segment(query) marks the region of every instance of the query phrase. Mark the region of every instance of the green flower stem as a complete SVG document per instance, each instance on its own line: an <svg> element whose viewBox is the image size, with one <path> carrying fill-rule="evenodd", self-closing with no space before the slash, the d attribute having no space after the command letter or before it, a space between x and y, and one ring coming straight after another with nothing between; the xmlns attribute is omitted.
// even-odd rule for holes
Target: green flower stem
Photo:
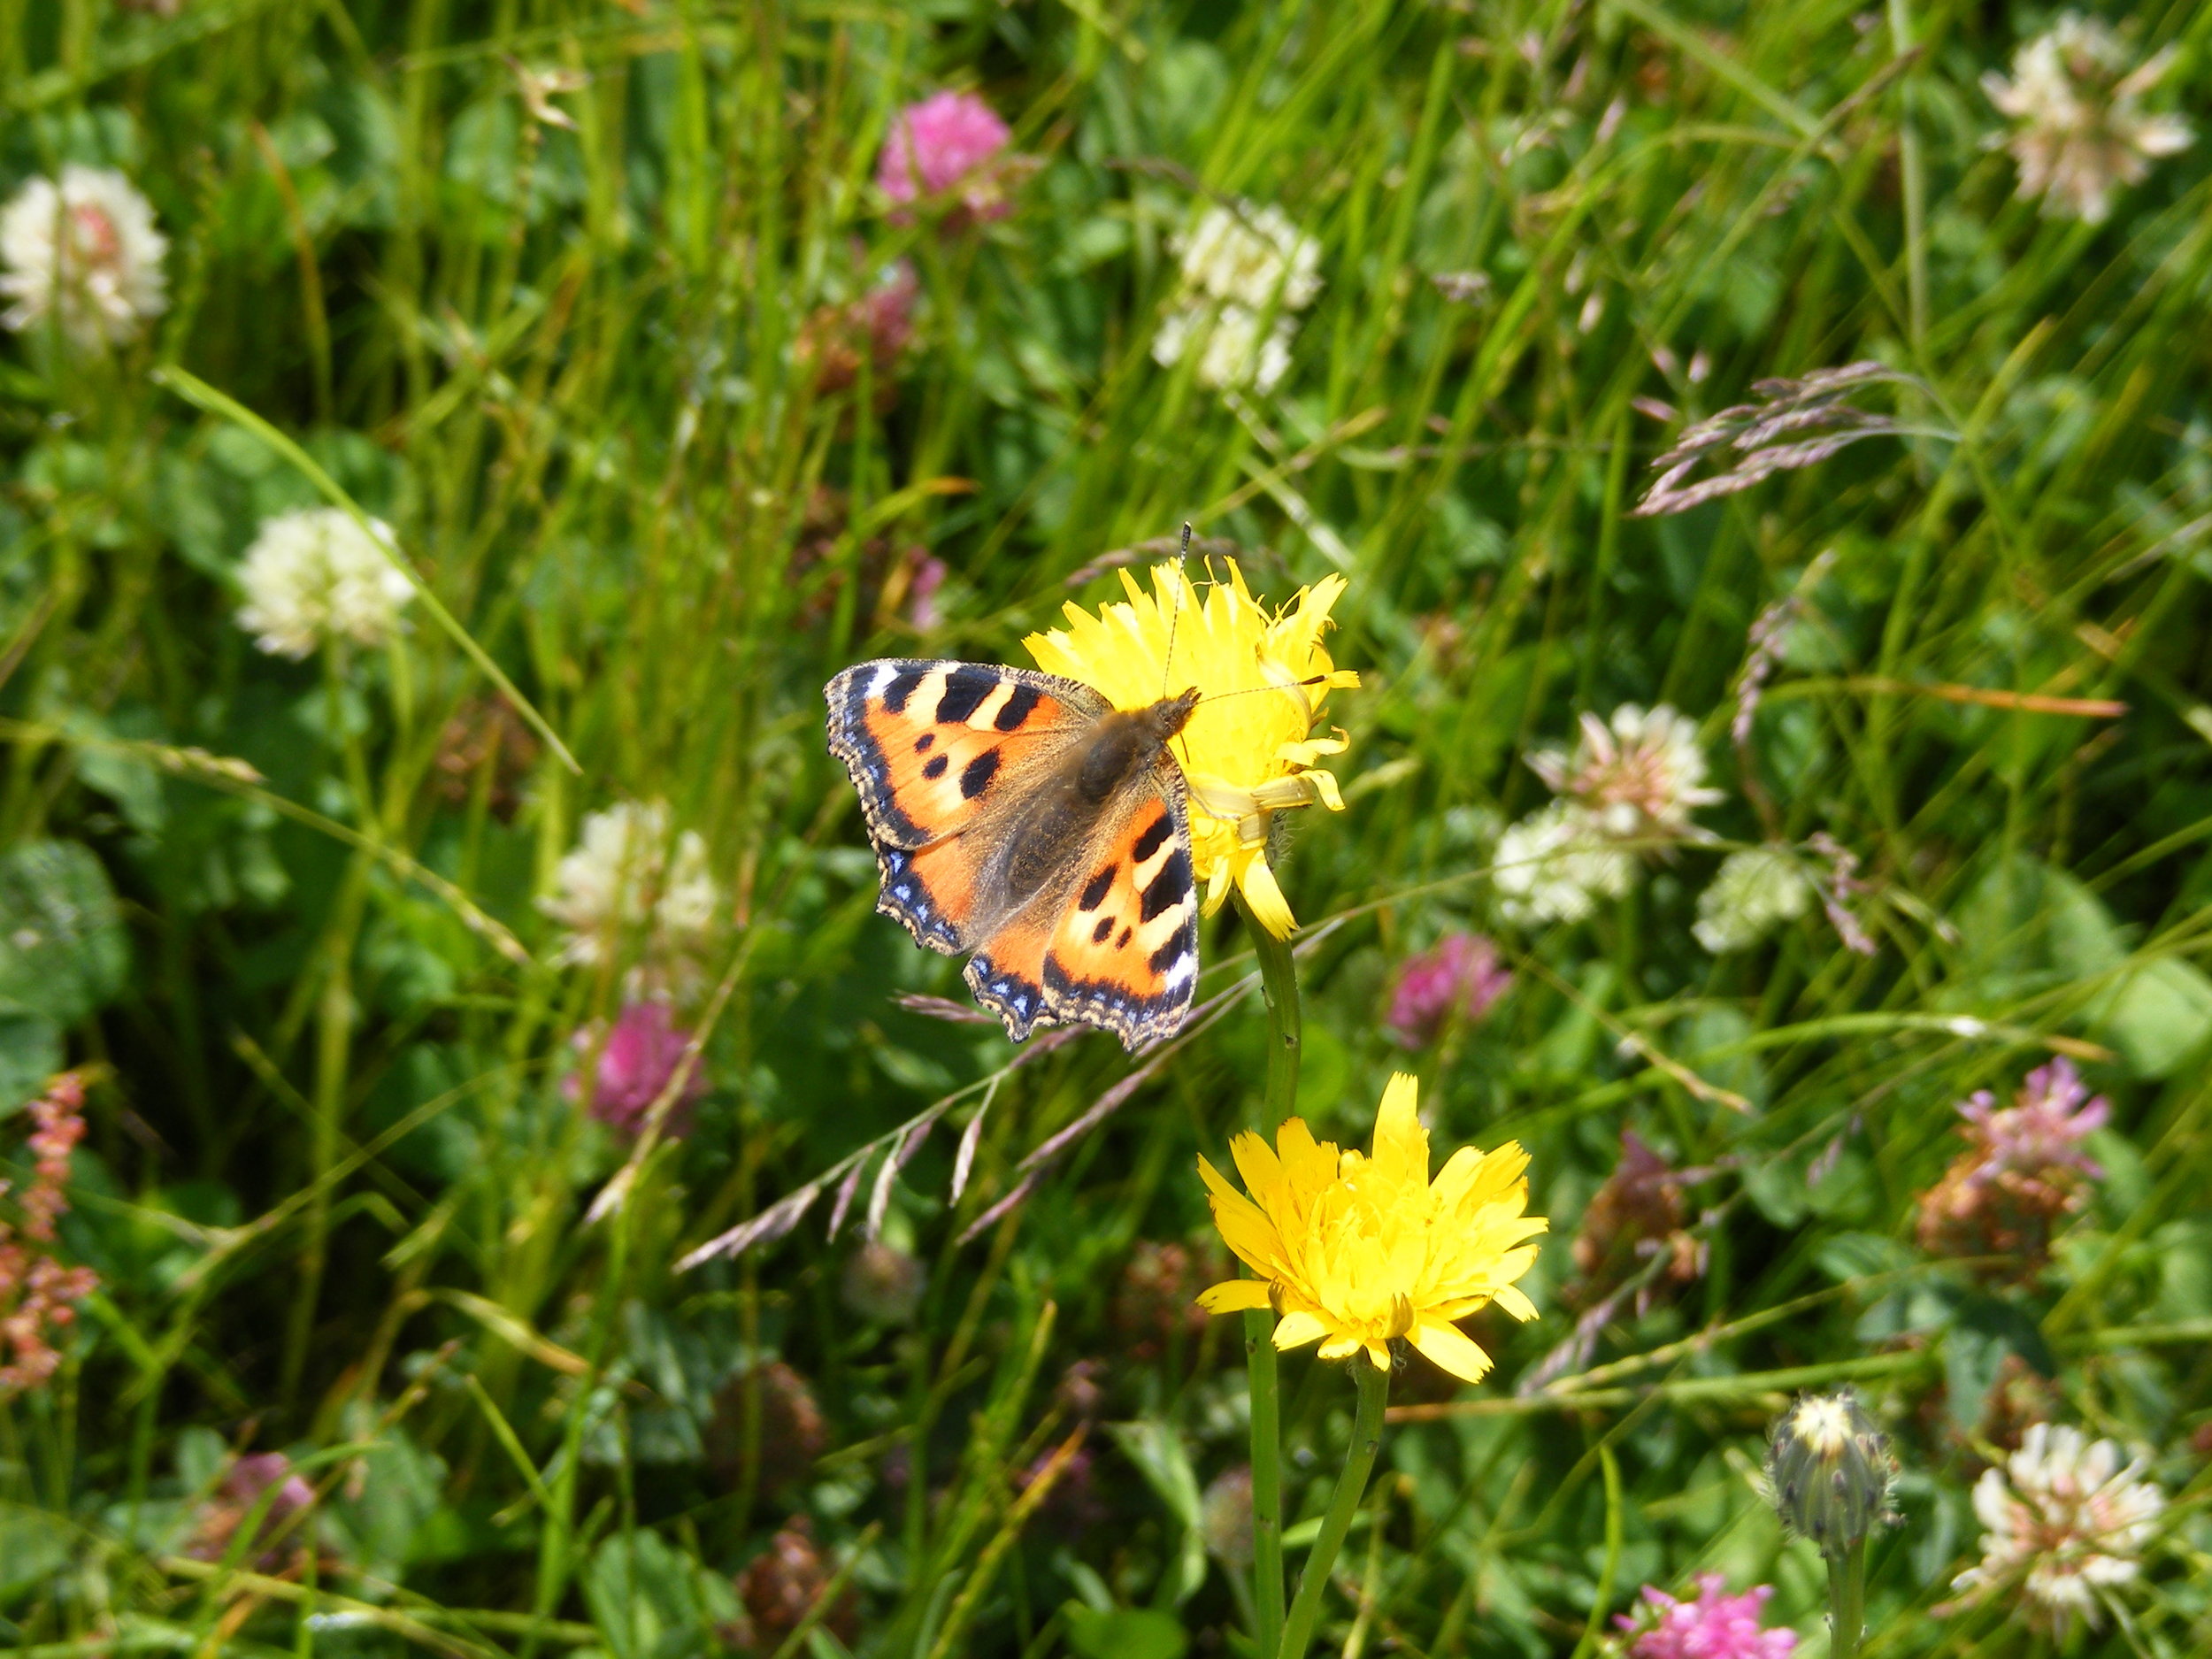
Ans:
<svg viewBox="0 0 2212 1659"><path fill-rule="evenodd" d="M1916 94L1912 74L1909 71L1900 88L1900 162L1905 216L1909 327L1916 367L1925 367L1921 358L1926 349L1930 311L1925 211L1925 166L1915 116ZM1893 56L1901 58L1914 50L1913 31L1908 0L1887 0L1886 9Z"/></svg>
<svg viewBox="0 0 2212 1659"><path fill-rule="evenodd" d="M1291 1607L1276 1659L1305 1659L1337 1555L1360 1505L1379 1448L1388 1389L1388 1373L1374 1366L1362 1353L1350 1363L1359 1393L1355 1424L1346 1461L1302 1575L1296 1597Z"/></svg>
<svg viewBox="0 0 2212 1659"><path fill-rule="evenodd" d="M1259 1131L1271 1141L1282 1123L1295 1113L1299 1067L1302 1051L1302 1019L1294 964L1288 941L1276 938L1246 912L1246 920L1260 969L1269 1018L1269 1042L1265 1092Z"/></svg>
<svg viewBox="0 0 2212 1659"><path fill-rule="evenodd" d="M1827 1558L1830 1587L1831 1637L1830 1659L1856 1659L1863 1624L1866 1541L1863 1537L1852 1544L1844 1557Z"/></svg>
<svg viewBox="0 0 2212 1659"><path fill-rule="evenodd" d="M1244 1315L1249 1402L1254 1548L1252 1601L1256 1652L1271 1655L1279 1645L1285 1620L1279 1362L1271 1334L1275 1320L1271 1311L1253 1310ZM1294 1112L1301 1049L1301 1013L1295 969L1288 943L1271 935L1247 910L1242 912L1260 968L1268 1015L1269 1038L1266 1084L1257 1130L1271 1141L1282 1122Z"/></svg>
<svg viewBox="0 0 2212 1659"><path fill-rule="evenodd" d="M1275 1317L1270 1310L1254 1310L1244 1313L1250 1415L1253 1531L1253 1609L1256 1649L1262 1655L1272 1654L1280 1640L1285 1615L1278 1355L1271 1340Z"/></svg>

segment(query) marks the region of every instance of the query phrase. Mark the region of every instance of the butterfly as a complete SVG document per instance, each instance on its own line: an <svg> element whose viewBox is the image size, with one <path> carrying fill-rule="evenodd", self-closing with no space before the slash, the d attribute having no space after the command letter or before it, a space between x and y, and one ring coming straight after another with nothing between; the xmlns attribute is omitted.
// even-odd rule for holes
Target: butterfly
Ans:
<svg viewBox="0 0 2212 1659"><path fill-rule="evenodd" d="M1195 688L1135 710L1116 710L1096 689L1061 676L1010 667L943 661L891 659L859 663L826 686L828 744L857 788L882 879L877 910L901 921L920 946L948 955L970 955L964 978L979 1002L1002 1018L1010 1040L1023 1041L1039 1026L1079 1022L1113 1032L1130 1050L1179 1031L1190 1010L1198 972L1198 916L1186 785L1170 748L1200 699Z"/></svg>

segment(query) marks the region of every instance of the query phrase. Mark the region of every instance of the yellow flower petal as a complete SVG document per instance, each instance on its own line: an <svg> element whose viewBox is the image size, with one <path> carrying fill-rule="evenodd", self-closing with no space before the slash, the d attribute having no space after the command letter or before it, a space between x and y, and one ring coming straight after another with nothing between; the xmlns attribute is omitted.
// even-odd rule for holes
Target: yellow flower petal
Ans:
<svg viewBox="0 0 2212 1659"><path fill-rule="evenodd" d="M1264 1310L1271 1309L1270 1284L1263 1279L1240 1279L1223 1282L1209 1287L1196 1297L1196 1303L1209 1313L1217 1314L1245 1310Z"/></svg>
<svg viewBox="0 0 2212 1659"><path fill-rule="evenodd" d="M1379 1105L1374 1136L1374 1160L1385 1179L1402 1185L1418 1182L1425 1190L1428 1182L1428 1137L1417 1115L1418 1080L1409 1073L1396 1072L1390 1078Z"/></svg>
<svg viewBox="0 0 2212 1659"><path fill-rule="evenodd" d="M1515 1286L1506 1285L1499 1287L1494 1297L1496 1305L1514 1317L1524 1322L1532 1321L1539 1317L1538 1311L1532 1301Z"/></svg>
<svg viewBox="0 0 2212 1659"><path fill-rule="evenodd" d="M1316 1141L1303 1118L1294 1118L1286 1121L1277 1133L1279 1160L1286 1191L1302 1216L1315 1197L1336 1179L1341 1154L1334 1142Z"/></svg>
<svg viewBox="0 0 2212 1659"><path fill-rule="evenodd" d="M1202 1156L1200 1161L1202 1177L1210 1189L1210 1202L1217 1229L1236 1255L1256 1271L1266 1273L1285 1254L1280 1234L1265 1212L1233 1187Z"/></svg>
<svg viewBox="0 0 2212 1659"><path fill-rule="evenodd" d="M1243 867L1237 882L1254 919L1277 939L1287 938L1296 928L1296 921L1265 858L1254 857Z"/></svg>
<svg viewBox="0 0 2212 1659"><path fill-rule="evenodd" d="M1491 1361L1483 1349L1450 1324L1436 1319L1423 1319L1409 1338L1418 1351L1442 1369L1469 1383L1479 1382L1491 1367Z"/></svg>
<svg viewBox="0 0 2212 1659"><path fill-rule="evenodd" d="M1283 1315L1272 1334L1273 1346L1279 1350L1288 1350L1319 1340L1328 1334L1329 1327L1312 1312L1294 1310Z"/></svg>
<svg viewBox="0 0 2212 1659"><path fill-rule="evenodd" d="M1263 1205L1271 1207L1272 1197L1284 1183L1282 1162L1259 1134L1246 1132L1233 1138L1229 1150L1248 1192Z"/></svg>
<svg viewBox="0 0 2212 1659"><path fill-rule="evenodd" d="M1124 598L1091 612L1071 603L1064 608L1064 626L1030 636L1025 642L1040 668L1090 684L1118 708L1137 709L1194 686L1202 698L1172 749L1191 784L1194 866L1206 879L1208 914L1219 908L1234 883L1270 933L1286 938L1296 925L1263 856L1271 813L1316 803L1339 810L1343 803L1333 778L1313 769L1315 759L1342 751L1347 741L1340 731L1317 738L1311 733L1331 691L1357 686L1357 674L1335 667L1321 641L1347 582L1336 574L1300 592L1279 611L1256 601L1233 560L1225 562L1226 581L1210 581L1202 595L1180 565L1156 566L1148 593L1127 569L1119 572Z"/></svg>
<svg viewBox="0 0 2212 1659"><path fill-rule="evenodd" d="M1490 1358L1452 1323L1495 1302L1513 1318L1532 1319L1537 1309L1515 1284L1535 1263L1536 1248L1524 1241L1547 1230L1545 1218L1525 1215L1527 1155L1516 1144L1484 1155L1468 1148L1454 1154L1431 1184L1429 1138L1418 1118L1417 1084L1409 1075L1393 1077L1379 1105L1371 1149L1364 1153L1317 1140L1302 1119L1286 1120L1271 1148L1248 1134L1233 1145L1250 1198L1234 1193L1210 1165L1201 1160L1218 1225L1234 1250L1270 1281L1263 1291L1252 1280L1212 1288L1201 1302L1211 1312L1268 1304L1281 1312L1273 1340L1285 1348L1318 1341L1323 1358L1346 1358L1361 1352L1386 1366L1389 1340L1405 1335L1432 1363L1471 1381L1490 1369Z"/></svg>

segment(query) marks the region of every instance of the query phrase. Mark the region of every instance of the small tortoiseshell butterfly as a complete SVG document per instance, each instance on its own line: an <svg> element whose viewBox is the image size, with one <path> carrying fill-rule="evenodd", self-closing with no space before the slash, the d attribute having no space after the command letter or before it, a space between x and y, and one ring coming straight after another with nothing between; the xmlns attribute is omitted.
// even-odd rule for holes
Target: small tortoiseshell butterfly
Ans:
<svg viewBox="0 0 2212 1659"><path fill-rule="evenodd" d="M1099 692L1076 680L1018 668L942 661L891 659L860 663L826 686L828 744L857 787L882 878L878 910L900 920L921 946L949 955L972 954L964 976L979 1002L1001 1016L1014 1041L1041 1026L1077 1021L1112 1031L1131 1049L1179 1030L1193 1002L1198 966L1197 910L1185 781L1169 748L1200 698L1194 688L1136 710L1115 710Z"/></svg>

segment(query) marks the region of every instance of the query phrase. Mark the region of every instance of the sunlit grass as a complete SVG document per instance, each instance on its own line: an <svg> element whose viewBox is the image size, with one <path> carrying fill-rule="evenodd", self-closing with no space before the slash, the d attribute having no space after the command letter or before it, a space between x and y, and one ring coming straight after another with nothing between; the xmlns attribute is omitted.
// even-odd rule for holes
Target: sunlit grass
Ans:
<svg viewBox="0 0 2212 1659"><path fill-rule="evenodd" d="M1589 1655L1641 1586L1777 1585L1768 1613L1821 1653L1824 1578L1749 1484L1765 1425L1796 1390L1853 1380L1898 1447L1903 1521L1872 1552L1870 1655L2031 1653L2001 1604L1932 1616L1978 1551L1972 1480L2038 1415L2147 1449L2170 1505L2139 1581L2069 1653L2189 1655L2212 1644L2205 1551L2212 893L2203 296L2212 265L2205 144L2160 161L2093 229L2024 202L1980 77L2049 19L1970 8L1559 6L842 7L677 4L0 0L0 194L73 162L127 173L169 237L167 310L113 352L26 328L0 348L0 1064L12 1107L66 1064L93 1079L57 1251L98 1271L50 1380L0 1401L0 1633L32 1651L705 1655L752 1619L755 1652L1131 1655L1248 1651L1249 1588L1210 1494L1247 1459L1240 1356L1188 1303L1219 1277L1195 1164L1256 1120L1267 1041L1251 946L1231 911L1206 926L1201 998L1232 999L1120 1096L1133 1062L1103 1034L1025 1048L898 995L965 1001L956 972L881 918L851 789L822 743L822 683L869 655L1025 661L1018 642L1194 531L1275 602L1336 572L1344 813L1305 812L1279 858L1305 1000L1299 1110L1320 1133L1362 1142L1387 1073L1410 1067L1440 1143L1525 1146L1549 1238L1525 1284L1542 1317L1470 1326L1499 1368L1479 1390L1400 1377L1377 1474L1320 1624L1329 1652ZM1525 759L1627 702L1681 711L1726 799L1694 814L1703 841L1628 836L1626 889L1572 926L1509 925L1490 874L1502 833L1553 798ZM2048 1243L1968 1263L1924 1248L1917 1203L1963 1148L1954 1104L2058 1056L2112 1102L2081 1197ZM267 517L347 503L390 524L425 592L392 641L273 658L239 624L238 562ZM1279 210L1320 249L1279 385L1225 389L1154 342L1185 295L1178 239L1217 206ZM1850 392L1875 435L1675 516L1634 517L1658 455L1759 383L1873 360L1894 375ZM705 844L713 920L680 950L640 924L580 961L541 906L588 813L653 802ZM1013 128L1005 218L895 217L873 181L894 112L946 86L979 93ZM639 1143L584 1110L626 1002L650 993L698 1037L704 1097ZM1340 1367L1283 1359L1287 1532L1316 1532L1353 1417ZM1690 931L1724 854L1785 847L1818 890L1763 943L1715 956ZM1401 1040L1386 1025L1398 965L1458 929L1491 937L1511 990ZM2157 106L2201 104L2206 14L2161 4L2129 15L2131 50L2180 48ZM1589 1218L1630 1131L1688 1178L1650 1189L1613 1258ZM737 1256L677 1263L814 1182L805 1219ZM1732 736L1755 620L1795 596L1744 738ZM314 1503L240 1497L232 1456L279 1450ZM911 277L911 339L871 337L869 303Z"/></svg>

